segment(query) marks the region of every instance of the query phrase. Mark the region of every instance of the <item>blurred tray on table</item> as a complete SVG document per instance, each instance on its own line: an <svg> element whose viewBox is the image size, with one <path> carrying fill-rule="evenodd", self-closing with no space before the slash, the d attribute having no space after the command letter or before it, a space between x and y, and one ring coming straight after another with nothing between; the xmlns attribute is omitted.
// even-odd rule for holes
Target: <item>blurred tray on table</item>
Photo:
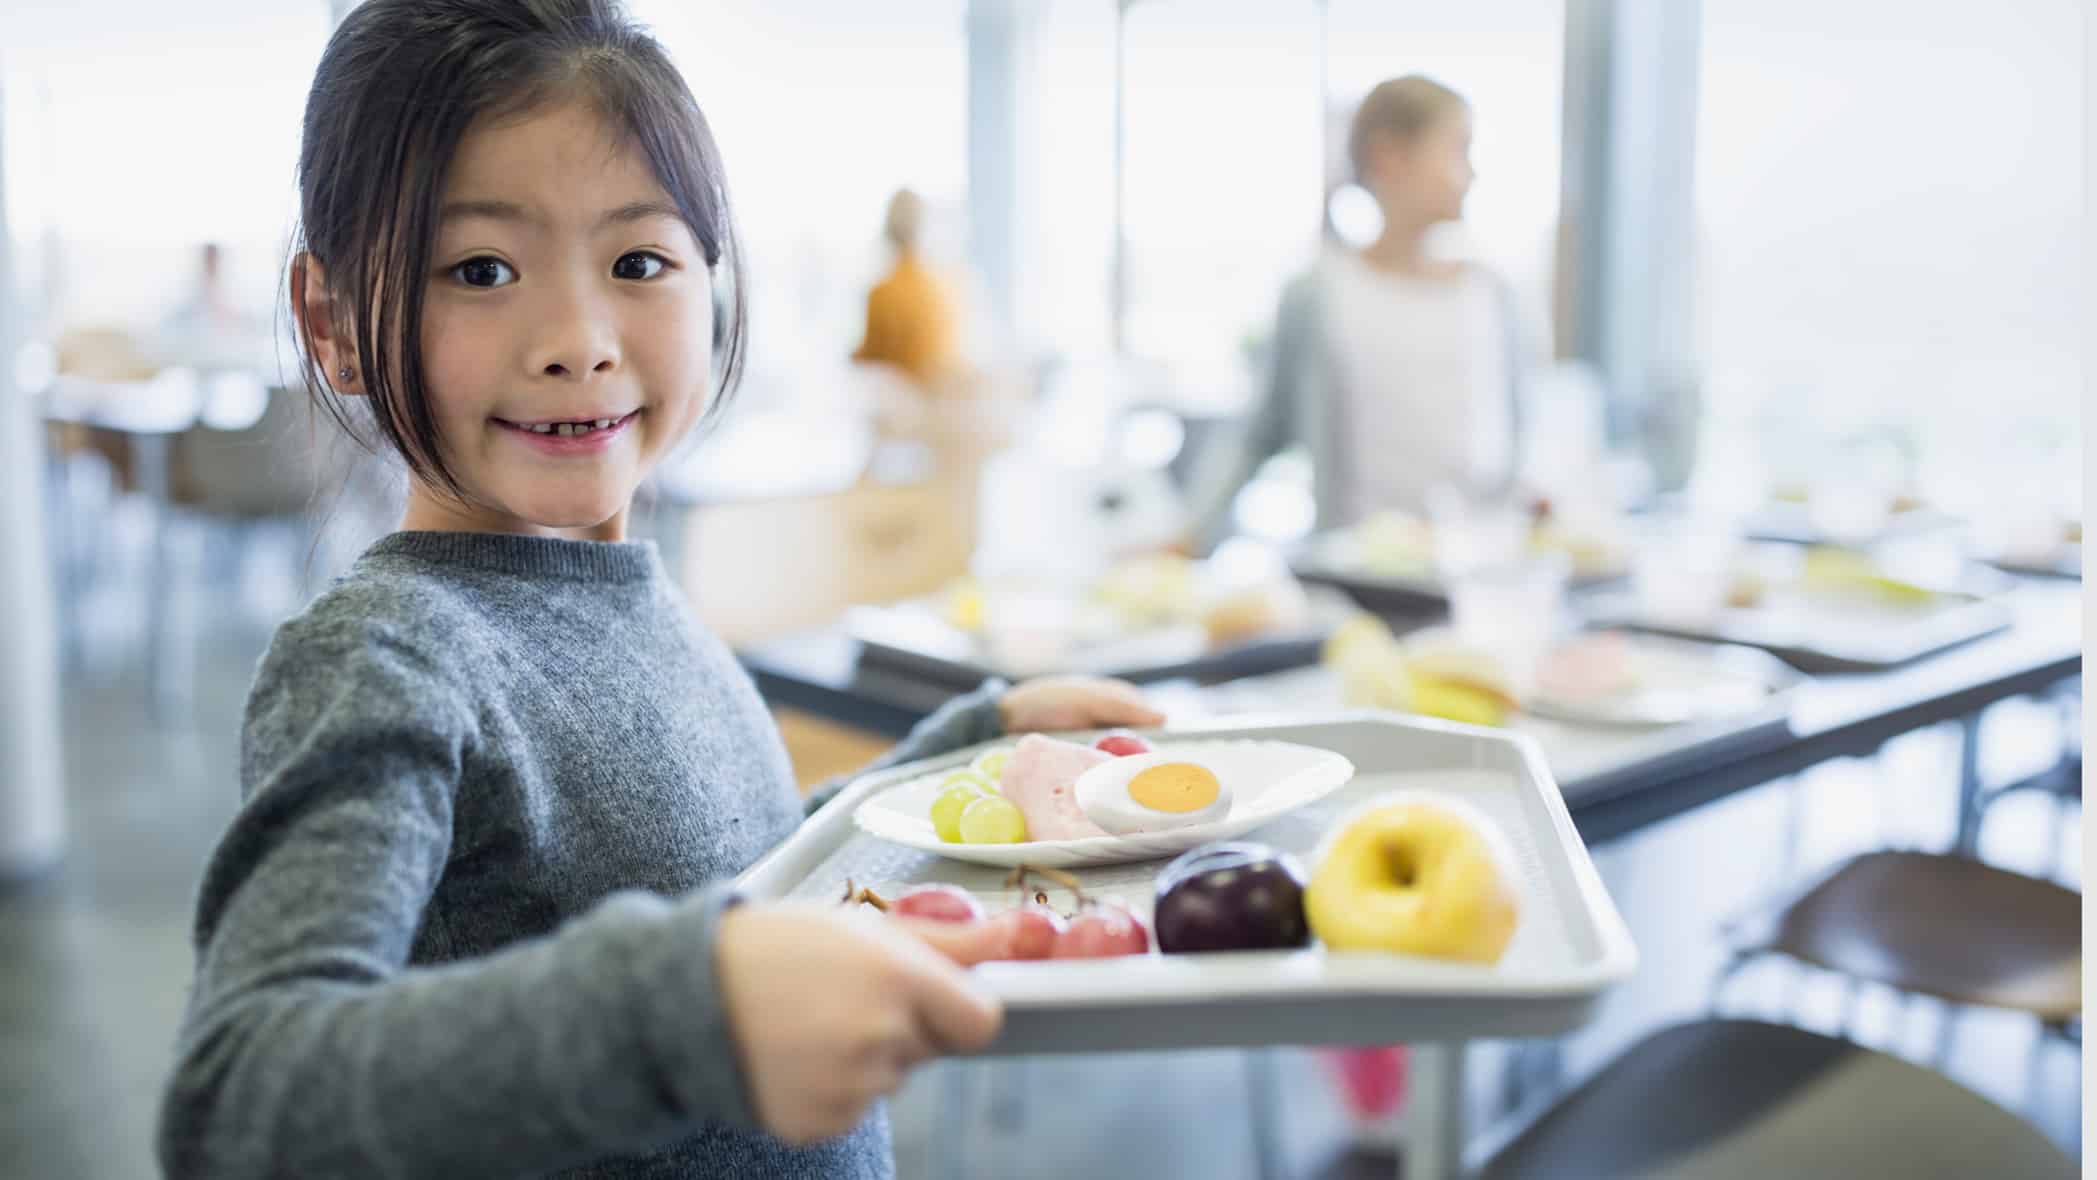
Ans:
<svg viewBox="0 0 2097 1180"><path fill-rule="evenodd" d="M1838 541L1821 522L1808 501L1781 500L1766 504L1752 512L1741 524L1741 535L1749 541L1801 545L1824 545ZM1902 504L1885 513L1882 521L1865 535L1849 538L1841 543L1867 546L1962 527L1961 519L1940 509Z"/></svg>
<svg viewBox="0 0 2097 1180"><path fill-rule="evenodd" d="M2081 581L2082 577L2082 526L2079 518L2024 520L2013 527L2000 526L1987 536L1976 538L1980 557L1993 567L2013 575Z"/></svg>
<svg viewBox="0 0 2097 1180"><path fill-rule="evenodd" d="M1893 583L1891 592L1781 586L1760 592L1755 601L1692 614L1657 612L1633 593L1614 594L1587 602L1585 613L1592 624L1710 642L1761 648L1806 673L1879 671L1899 667L2000 631L2010 626L2014 615L2000 597L2015 584L2005 574L1983 567L1972 567L1953 581L1929 588Z"/></svg>
<svg viewBox="0 0 2097 1180"><path fill-rule="evenodd" d="M1805 678L1764 652L1657 636L1625 636L1642 651L1663 652L1676 661L1711 659L1728 674L1759 687L1751 694L1728 691L1703 696L1703 707L1678 710L1670 724L1636 705L1637 693L1581 707L1537 693L1507 714L1503 724L1510 731L1535 739L1568 800L1583 803L1620 793L1627 785L1712 761L1766 751L1792 740L1789 718L1792 692ZM1152 690L1153 701L1173 719L1253 715L1281 708L1350 708L1342 674L1322 665L1204 687L1173 685Z"/></svg>
<svg viewBox="0 0 2097 1180"><path fill-rule="evenodd" d="M1999 554L1989 558L1989 565L2013 575L2079 581L2083 579L2082 545L2078 542L2063 544L2049 553L2036 553L2028 552Z"/></svg>
<svg viewBox="0 0 2097 1180"><path fill-rule="evenodd" d="M1449 607L1449 589L1437 569L1429 525L1392 513L1351 528L1316 534L1299 544L1290 557L1291 569L1302 582L1341 590L1368 611L1395 616L1439 613ZM1585 538L1539 524L1530 539L1532 552L1564 552L1569 562L1567 585L1570 590L1581 591L1622 583L1630 574L1629 547L1613 539Z"/></svg>
<svg viewBox="0 0 2097 1180"><path fill-rule="evenodd" d="M1242 617L1226 628L1193 607L1135 617L1081 594L1065 595L1050 620L1000 627L990 623L980 605L958 622L952 592L885 605L854 607L846 615L846 629L859 642L861 661L941 684L970 688L992 675L1012 680L1047 674L1093 674L1143 682L1180 677L1218 679L1269 672L1315 661L1323 641L1354 609L1341 595L1324 589L1304 590L1287 580L1274 594L1279 603L1266 618ZM1057 597L1044 590L1036 599L1056 603Z"/></svg>

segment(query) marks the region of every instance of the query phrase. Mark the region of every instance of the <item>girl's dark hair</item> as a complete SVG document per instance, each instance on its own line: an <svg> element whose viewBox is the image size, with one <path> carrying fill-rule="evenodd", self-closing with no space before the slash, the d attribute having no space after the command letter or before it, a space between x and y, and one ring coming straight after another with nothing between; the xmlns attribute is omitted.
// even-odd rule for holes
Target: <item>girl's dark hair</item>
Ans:
<svg viewBox="0 0 2097 1180"><path fill-rule="evenodd" d="M588 101L642 155L688 224L704 255L716 290L715 394L704 414L709 420L725 405L740 378L746 335L743 265L717 144L694 98L659 42L627 17L619 0L366 0L340 23L323 52L305 108L299 170L302 224L294 249L307 251L325 267L336 322L358 363L375 429L419 477L455 494L461 489L443 457L421 360L421 319L441 198L453 153L475 120L522 115L564 98ZM353 436L362 437L310 346L301 349L304 379L311 395Z"/></svg>

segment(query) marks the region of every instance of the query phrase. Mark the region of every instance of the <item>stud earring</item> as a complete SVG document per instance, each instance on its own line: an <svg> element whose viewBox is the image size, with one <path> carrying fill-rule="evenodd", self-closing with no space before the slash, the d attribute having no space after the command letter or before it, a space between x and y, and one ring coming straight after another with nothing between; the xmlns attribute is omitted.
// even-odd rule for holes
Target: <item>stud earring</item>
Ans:
<svg viewBox="0 0 2097 1180"><path fill-rule="evenodd" d="M352 381L354 374L353 369L347 366L343 366L338 373L338 377L341 383L347 384Z"/></svg>

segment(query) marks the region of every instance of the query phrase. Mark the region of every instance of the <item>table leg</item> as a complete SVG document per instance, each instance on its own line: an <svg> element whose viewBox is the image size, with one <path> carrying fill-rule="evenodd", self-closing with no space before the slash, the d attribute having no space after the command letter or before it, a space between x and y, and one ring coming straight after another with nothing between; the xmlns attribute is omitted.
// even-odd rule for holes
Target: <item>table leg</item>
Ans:
<svg viewBox="0 0 2097 1180"><path fill-rule="evenodd" d="M1465 1044L1461 1042L1414 1044L1408 1047L1408 1077L1405 1121L1406 1125L1400 1172L1404 1180L1459 1180L1464 1174L1463 1155L1464 1145Z"/></svg>
<svg viewBox="0 0 2097 1180"><path fill-rule="evenodd" d="M2066 815L2071 806L2070 789L2076 791L2072 806L2080 808L2081 756L2081 692L2059 687L2050 698L2061 714L2060 747L2061 770L2067 775L2066 785L2052 792L2049 854L2047 876L2067 884L2067 869L2071 855L2063 838ZM2070 831L2079 840L2079 828Z"/></svg>
<svg viewBox="0 0 2097 1180"><path fill-rule="evenodd" d="M50 444L46 451L46 476L53 535L48 546L54 563L55 613L63 662L69 667L79 666L83 658L82 624L80 602L83 581L77 542L80 531L76 517L71 457L59 447Z"/></svg>
<svg viewBox="0 0 2097 1180"><path fill-rule="evenodd" d="M1977 711L1960 719L1960 740L1957 825L1953 848L1956 853L1969 856L1977 855L1982 813L1982 805L1979 760L1981 716Z"/></svg>
<svg viewBox="0 0 2097 1180"><path fill-rule="evenodd" d="M1281 1145L1281 1109L1283 1091L1279 1078L1278 1050L1270 1046L1249 1050L1246 1055L1249 1111L1249 1129L1255 1158L1256 1176L1261 1180L1283 1180L1287 1173L1287 1163Z"/></svg>
<svg viewBox="0 0 2097 1180"><path fill-rule="evenodd" d="M1555 1038L1547 1040L1526 1040L1516 1043L1505 1061L1500 1115L1513 1115L1531 1107L1539 1094L1555 1084L1562 1066L1562 1043ZM1717 1003L1714 989L1713 1006Z"/></svg>
<svg viewBox="0 0 2097 1180"><path fill-rule="evenodd" d="M978 1125L968 1109L971 1093L967 1073L980 1069L987 1072L992 1062L973 1062L962 1059L950 1059L936 1067L943 1071L945 1116L956 1120L961 1128L971 1128ZM961 1148L969 1137L966 1133L954 1134L942 1149L935 1147L932 1154L937 1180L959 1180L964 1174Z"/></svg>
<svg viewBox="0 0 2097 1180"><path fill-rule="evenodd" d="M150 579L148 584L147 673L148 704L153 716L162 721L172 720L185 697L187 684L178 682L188 669L181 667L172 645L172 535L173 521L168 437L163 435L139 435L132 439L139 487L151 502L154 517Z"/></svg>

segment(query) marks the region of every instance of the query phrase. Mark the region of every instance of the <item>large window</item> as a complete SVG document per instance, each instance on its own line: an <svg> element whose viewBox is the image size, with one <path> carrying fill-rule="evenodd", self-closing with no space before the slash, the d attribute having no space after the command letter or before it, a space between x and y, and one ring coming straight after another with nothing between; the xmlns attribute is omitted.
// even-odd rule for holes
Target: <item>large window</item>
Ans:
<svg viewBox="0 0 2097 1180"><path fill-rule="evenodd" d="M1711 384L1710 429L1736 439L1758 434L1771 479L1809 478L1795 468L1841 435L1875 430L1903 441L1928 492L1966 500L2003 474L2050 481L2070 497L2079 456L2081 97L2078 0L2018 0L1980 8L1953 0L1879 0L1830 4L1809 0L1706 0L1698 184Z"/></svg>
<svg viewBox="0 0 2097 1180"><path fill-rule="evenodd" d="M1324 199L1354 106L1375 82L1409 72L1428 73L1463 91L1477 110L1479 180L1466 229L1452 236L1455 247L1493 264L1515 281L1536 315L1535 335L1542 340L1557 199L1563 0L1487 0L1462 6L1351 0L1140 0L1127 12L1124 63L1127 304L1124 338L1131 353L1163 363L1180 400L1228 404L1246 394L1283 285L1311 262L1318 247ZM1057 0L1046 19L1042 57L1045 234L1055 243L1044 261L1043 335L1053 351L1084 354L1108 345L1113 238L1114 0Z"/></svg>
<svg viewBox="0 0 2097 1180"><path fill-rule="evenodd" d="M1206 388L1235 380L1242 371L1241 348L1248 338L1268 331L1281 286L1305 264L1317 239L1321 205L1317 35L1314 5L1300 0L1146 0L1128 12L1125 45L1127 304L1125 340L1132 353L1168 361L1184 382Z"/></svg>
<svg viewBox="0 0 2097 1180"><path fill-rule="evenodd" d="M1494 266L1517 286L1532 314L1540 319L1547 308L1559 197L1564 0L1475 0L1461 5L1377 0L1330 0L1329 102L1334 156L1343 158L1346 129L1358 102L1379 81L1409 73L1426 73L1463 94L1473 107L1475 186L1453 248ZM1548 340L1547 326L1537 323L1532 334Z"/></svg>
<svg viewBox="0 0 2097 1180"><path fill-rule="evenodd" d="M112 28L106 9L39 6L6 16L5 74L8 201L18 272L34 327L86 324L149 326L187 290L205 241L224 246L229 287L254 313L267 316L277 300L287 235L296 215L295 175L302 104L330 24L323 2L265 4L222 0L216 3L126 6L124 21Z"/></svg>
<svg viewBox="0 0 2097 1180"><path fill-rule="evenodd" d="M1038 65L1039 207L1043 247L1032 255L1040 271L1033 311L1038 323L1021 329L1021 338L1050 353L1095 356L1108 348L1111 338L1110 275L1114 228L1114 74L1115 0L1052 0L1041 18Z"/></svg>
<svg viewBox="0 0 2097 1180"><path fill-rule="evenodd" d="M681 66L721 145L752 271L753 331L750 378L753 400L790 397L844 366L863 329L864 297L887 260L880 234L886 202L897 189L908 186L928 198L934 210L931 250L949 266L961 262L967 192L965 0L793 0L638 0L633 11L656 31Z"/></svg>

